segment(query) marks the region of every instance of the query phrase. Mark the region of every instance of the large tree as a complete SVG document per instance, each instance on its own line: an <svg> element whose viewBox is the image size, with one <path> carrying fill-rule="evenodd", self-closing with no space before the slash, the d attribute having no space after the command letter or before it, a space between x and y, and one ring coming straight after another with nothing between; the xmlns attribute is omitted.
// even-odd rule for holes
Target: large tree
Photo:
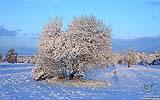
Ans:
<svg viewBox="0 0 160 100"><path fill-rule="evenodd" d="M61 18L57 17L54 20L50 20L48 24L45 26L40 39L40 44L38 53L37 57L36 66L33 71L33 75L34 79L39 80L48 78L52 77L65 78L73 79L77 76L82 76L82 75L86 68L88 68L94 65L105 66L109 65L109 55L111 51L111 29L109 26L105 25L103 21L101 20L96 19L96 17L92 16L83 16L75 18L74 18L68 26L68 30L66 31L62 31L62 23Z"/></svg>

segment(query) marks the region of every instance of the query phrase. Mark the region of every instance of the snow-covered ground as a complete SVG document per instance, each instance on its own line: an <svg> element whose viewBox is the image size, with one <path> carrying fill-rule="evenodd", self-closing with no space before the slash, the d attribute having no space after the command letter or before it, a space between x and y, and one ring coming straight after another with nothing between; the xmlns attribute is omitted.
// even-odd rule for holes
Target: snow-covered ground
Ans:
<svg viewBox="0 0 160 100"><path fill-rule="evenodd" d="M68 85L66 86L62 84L50 84L39 81L36 81L32 79L32 75L31 71L33 67L33 65L29 64L15 64L1 63L0 66L0 100L58 100L111 100L149 100L149 98L154 100L160 100L160 66L134 66L128 69L125 65L119 65L115 67L113 67L97 69L96 68L89 73L87 75L86 79L90 79L94 80L105 81L112 85L110 85L106 87L90 87L70 86ZM117 71L116 75L115 73L114 75L113 71Z"/></svg>

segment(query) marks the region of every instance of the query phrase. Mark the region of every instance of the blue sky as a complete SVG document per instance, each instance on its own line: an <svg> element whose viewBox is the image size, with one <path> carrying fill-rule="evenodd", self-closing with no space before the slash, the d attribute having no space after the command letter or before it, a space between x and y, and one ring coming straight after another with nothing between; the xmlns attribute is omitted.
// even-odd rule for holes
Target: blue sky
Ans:
<svg viewBox="0 0 160 100"><path fill-rule="evenodd" d="M14 47L18 48L22 47L31 48L38 46L38 40L36 39L42 30L44 24L48 21L49 17L60 16L63 18L64 26L66 29L68 23L71 21L74 16L87 15L91 14L97 16L97 18L102 19L107 23L111 24L113 31L113 39L133 39L143 37L155 37L160 35L160 12L159 14L160 8L160 0L1 0L0 3L0 48Z"/></svg>

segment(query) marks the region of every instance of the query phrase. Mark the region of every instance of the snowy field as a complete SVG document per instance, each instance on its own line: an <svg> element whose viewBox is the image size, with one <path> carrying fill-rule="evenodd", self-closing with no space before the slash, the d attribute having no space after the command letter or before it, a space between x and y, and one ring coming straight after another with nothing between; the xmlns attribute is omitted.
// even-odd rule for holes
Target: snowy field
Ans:
<svg viewBox="0 0 160 100"><path fill-rule="evenodd" d="M128 69L125 65L119 65L115 67L103 68L99 69L95 69L87 75L86 79L90 79L95 80L104 81L108 82L109 86L105 87L95 87L91 88L91 87L70 86L68 85L66 86L62 84L50 84L38 81L34 81L32 78L32 74L31 71L33 67L33 65L29 64L15 64L1 63L0 66L0 100L160 100L160 66L132 66L134 67ZM117 71L117 74L113 74L113 71Z"/></svg>

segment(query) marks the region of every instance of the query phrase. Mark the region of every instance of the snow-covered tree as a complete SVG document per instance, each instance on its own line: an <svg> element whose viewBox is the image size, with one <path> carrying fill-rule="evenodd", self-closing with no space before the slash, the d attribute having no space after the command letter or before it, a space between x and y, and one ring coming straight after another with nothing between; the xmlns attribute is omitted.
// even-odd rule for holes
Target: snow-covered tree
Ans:
<svg viewBox="0 0 160 100"><path fill-rule="evenodd" d="M71 39L73 47L75 51L73 51L81 54L82 55L86 55L84 56L88 57L86 63L91 64L98 64L104 66L108 64L108 58L111 51L111 29L110 27L105 25L103 21L101 20L96 19L96 17L92 16L83 16L75 18L74 18L70 24L69 25L69 34L71 35Z"/></svg>
<svg viewBox="0 0 160 100"><path fill-rule="evenodd" d="M82 16L80 17L74 18L69 25L68 30L64 32L62 30L62 23L61 19L57 17L53 21L49 21L49 22L45 27L42 33L40 41L39 51L37 57L36 66L34 70L33 71L33 76L36 80L49 78L50 77L67 78L72 79L77 76L82 76L82 75L86 68L88 68L92 66L93 65L107 66L109 63L109 54L111 51L111 31L110 27L105 25L103 21L97 19L93 16Z"/></svg>
<svg viewBox="0 0 160 100"><path fill-rule="evenodd" d="M122 58L120 54L118 53L111 53L109 59L109 63L113 66L117 65L117 64L121 63Z"/></svg>
<svg viewBox="0 0 160 100"><path fill-rule="evenodd" d="M55 71L59 71L54 69L57 67L57 68L60 66L57 66L58 62L56 62L57 57L60 53L60 51L56 49L60 49L61 45L61 41L62 33L61 35L62 31L61 30L62 26L62 22L61 18L57 17L56 16L54 20L50 19L48 23L45 25L40 37L40 43L38 53L36 56L36 60L35 61L36 66L33 71L33 75L34 79L38 80L39 79L44 79L45 77L49 77L49 75L54 75L58 72L53 72Z"/></svg>
<svg viewBox="0 0 160 100"><path fill-rule="evenodd" d="M11 49L13 48L9 49L6 55L7 62L10 63L17 63L17 52L16 54L15 49Z"/></svg>
<svg viewBox="0 0 160 100"><path fill-rule="evenodd" d="M2 59L3 57L0 51L0 63L2 63Z"/></svg>

